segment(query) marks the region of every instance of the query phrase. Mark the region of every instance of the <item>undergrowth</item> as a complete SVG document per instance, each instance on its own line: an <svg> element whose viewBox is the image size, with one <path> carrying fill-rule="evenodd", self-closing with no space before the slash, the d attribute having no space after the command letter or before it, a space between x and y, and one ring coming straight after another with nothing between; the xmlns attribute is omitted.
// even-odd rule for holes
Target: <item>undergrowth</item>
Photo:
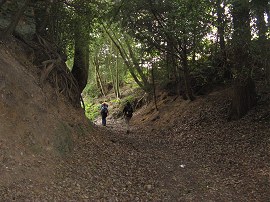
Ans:
<svg viewBox="0 0 270 202"><path fill-rule="evenodd" d="M101 105L93 103L87 102L85 104L85 113L88 119L91 119L89 120L93 121L99 116L100 106Z"/></svg>

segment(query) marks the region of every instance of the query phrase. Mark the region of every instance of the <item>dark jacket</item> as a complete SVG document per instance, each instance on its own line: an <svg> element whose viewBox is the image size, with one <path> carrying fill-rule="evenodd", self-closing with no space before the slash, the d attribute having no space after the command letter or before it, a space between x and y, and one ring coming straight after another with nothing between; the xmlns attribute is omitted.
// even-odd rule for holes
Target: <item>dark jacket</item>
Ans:
<svg viewBox="0 0 270 202"><path fill-rule="evenodd" d="M108 105L104 103L101 105L101 111L100 111L102 118L106 118L108 114Z"/></svg>
<svg viewBox="0 0 270 202"><path fill-rule="evenodd" d="M128 117L132 117L133 113L133 109L130 103L127 103L124 108L123 111L124 116Z"/></svg>

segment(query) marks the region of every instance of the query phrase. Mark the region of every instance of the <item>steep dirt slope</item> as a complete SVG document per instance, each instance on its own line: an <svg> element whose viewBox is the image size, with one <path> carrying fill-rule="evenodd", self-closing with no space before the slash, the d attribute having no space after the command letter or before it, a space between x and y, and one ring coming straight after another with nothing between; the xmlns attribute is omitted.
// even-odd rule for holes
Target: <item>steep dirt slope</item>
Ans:
<svg viewBox="0 0 270 202"><path fill-rule="evenodd" d="M73 108L61 95L57 95L48 83L41 89L39 82L38 69L32 66L25 56L25 52L20 43L13 40L8 45L0 44L0 179L0 194L3 185L8 186L24 180L29 181L40 180L44 180L53 173L53 168L58 157L64 156L72 150L74 142L79 135L83 135L89 132L86 126L88 124L83 115L83 111Z"/></svg>

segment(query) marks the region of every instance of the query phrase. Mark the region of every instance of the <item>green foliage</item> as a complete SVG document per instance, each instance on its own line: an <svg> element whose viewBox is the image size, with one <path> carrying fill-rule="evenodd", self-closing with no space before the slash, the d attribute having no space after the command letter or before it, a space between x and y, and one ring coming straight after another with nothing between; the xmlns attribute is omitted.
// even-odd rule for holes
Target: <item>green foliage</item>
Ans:
<svg viewBox="0 0 270 202"><path fill-rule="evenodd" d="M99 116L100 112L100 105L87 102L85 104L85 113L88 118L93 121L94 120Z"/></svg>
<svg viewBox="0 0 270 202"><path fill-rule="evenodd" d="M113 99L109 101L115 104L120 104L121 102L121 100L119 99Z"/></svg>
<svg viewBox="0 0 270 202"><path fill-rule="evenodd" d="M67 67L71 70L73 65L74 60L73 59L73 55L72 57L68 57L68 60L66 62Z"/></svg>
<svg viewBox="0 0 270 202"><path fill-rule="evenodd" d="M156 84L165 84L173 80L183 81L183 64L187 64L188 71L191 75L192 83L199 85L206 85L212 82L221 82L225 81L223 77L224 65L230 65L230 71L235 72L238 66L244 66L238 62L244 60L240 54L231 54L234 45L242 48L241 41L245 35L241 32L237 33L233 25L238 20L241 26L241 15L232 19L235 9L251 8L251 13L247 13L246 20L250 16L254 23L252 32L258 34L261 41L266 44L267 37L270 33L266 29L266 22L262 22L265 15L269 15L267 8L268 0L243 0L223 1L195 0L175 0L153 1L138 0L130 1L125 0L121 1L106 0L92 1L76 0L72 1L61 1L49 5L50 14L49 23L43 33L61 49L66 51L68 58L67 63L70 69L73 63L74 51L74 35L77 31L84 36L83 40L90 41L90 53L89 57L90 63L89 82L84 91L84 95L91 98L98 98L101 94L100 82L104 86L104 94L108 93L108 86L122 85L132 89L148 85L151 86L151 69L153 65ZM260 63L267 63L266 57L268 53L264 54L260 53L262 46L259 42L253 51L248 52L253 60L261 67L260 71L264 71L268 66ZM219 27L217 5L221 6L225 52L219 46L219 41L216 31ZM36 3L37 23L39 27L45 21L46 11L46 2ZM248 24L243 30L250 34ZM89 116L93 118L95 113L90 111ZM223 52L226 56L226 64L224 63ZM92 109L93 105L87 105L88 109ZM260 13L262 19L257 18ZM97 70L100 75L97 79ZM107 33L104 27L108 27ZM266 48L264 52L270 51ZM245 44L246 37L242 44ZM187 58L186 63L182 62ZM253 37L253 41L258 40Z"/></svg>
<svg viewBox="0 0 270 202"><path fill-rule="evenodd" d="M85 98L86 97L92 98L96 98L100 96L101 96L100 90L98 88L95 83L90 82L90 83L87 84L83 92Z"/></svg>
<svg viewBox="0 0 270 202"><path fill-rule="evenodd" d="M130 89L134 89L139 87L137 83L135 82L134 81L134 80L130 73L127 73L124 78L124 84L128 86Z"/></svg>

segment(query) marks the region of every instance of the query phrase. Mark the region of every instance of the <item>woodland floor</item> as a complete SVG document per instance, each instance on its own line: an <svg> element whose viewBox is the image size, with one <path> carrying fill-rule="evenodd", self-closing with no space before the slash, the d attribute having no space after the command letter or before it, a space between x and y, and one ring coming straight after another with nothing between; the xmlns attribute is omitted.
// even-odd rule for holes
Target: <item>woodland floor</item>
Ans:
<svg viewBox="0 0 270 202"><path fill-rule="evenodd" d="M109 119L107 127L101 127L99 121L94 128L96 136L90 134L79 138L73 152L56 165L55 171L47 180L39 181L25 179L19 182L14 183L0 190L3 201L13 200L86 201L263 201L270 201L270 154L269 99L263 101L245 117L239 121L227 122L225 114L228 102L221 96L225 92L216 92L206 98L199 98L194 102L190 103L185 101L179 102L178 98L173 99L164 97L160 104L160 111L156 116L152 108L143 109L134 116L131 125L131 133L126 135L125 126L122 119L117 120Z"/></svg>

